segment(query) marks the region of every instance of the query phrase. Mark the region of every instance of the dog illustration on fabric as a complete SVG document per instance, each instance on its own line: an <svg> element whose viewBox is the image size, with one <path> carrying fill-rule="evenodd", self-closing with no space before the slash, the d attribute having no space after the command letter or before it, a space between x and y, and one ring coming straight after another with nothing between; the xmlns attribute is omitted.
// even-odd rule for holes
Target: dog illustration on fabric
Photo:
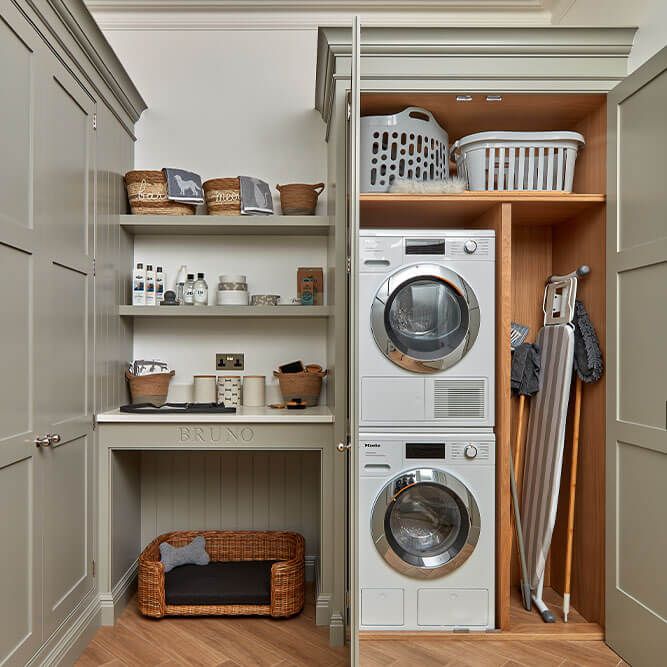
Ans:
<svg viewBox="0 0 667 667"><path fill-rule="evenodd" d="M168 168L164 168L163 172L167 181L168 196L169 200L195 204L204 202L201 178L198 174L180 169Z"/></svg>

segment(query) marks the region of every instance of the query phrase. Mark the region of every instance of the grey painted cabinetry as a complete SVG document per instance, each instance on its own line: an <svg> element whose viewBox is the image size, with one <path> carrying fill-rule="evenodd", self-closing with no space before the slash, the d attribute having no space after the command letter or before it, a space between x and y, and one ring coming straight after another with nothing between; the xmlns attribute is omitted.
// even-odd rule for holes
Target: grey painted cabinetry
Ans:
<svg viewBox="0 0 667 667"><path fill-rule="evenodd" d="M3 148L0 184L0 273L3 289L0 343L4 352L0 385L0 528L3 544L3 566L0 575L0 663L14 665L50 663L60 661L98 617L98 605L94 575L94 412L117 402L123 385L109 379L129 353L130 333L112 308L123 285L116 267L129 265L123 255L129 253L114 215L125 209L122 173L132 165L133 143L132 126L145 106L81 2L0 0L0 57L5 65L0 71L0 144Z"/></svg>

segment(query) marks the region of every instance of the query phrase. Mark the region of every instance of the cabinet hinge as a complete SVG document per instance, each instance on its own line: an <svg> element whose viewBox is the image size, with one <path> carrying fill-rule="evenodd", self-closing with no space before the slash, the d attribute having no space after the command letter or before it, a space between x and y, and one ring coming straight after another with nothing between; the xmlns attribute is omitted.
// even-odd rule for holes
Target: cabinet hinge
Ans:
<svg viewBox="0 0 667 667"><path fill-rule="evenodd" d="M92 263L92 273L93 277L96 277L96 258L93 258Z"/></svg>
<svg viewBox="0 0 667 667"><path fill-rule="evenodd" d="M93 414L92 419L92 428L94 432L96 429L97 421L96 416L97 415Z"/></svg>
<svg viewBox="0 0 667 667"><path fill-rule="evenodd" d="M96 564L95 560L93 560L91 566L92 576L95 577L96 573Z"/></svg>
<svg viewBox="0 0 667 667"><path fill-rule="evenodd" d="M98 114L94 113L92 122L93 130L96 130L97 128L97 115Z"/></svg>
<svg viewBox="0 0 667 667"><path fill-rule="evenodd" d="M348 274L351 273L351 257L348 256L346 259L346 269Z"/></svg>
<svg viewBox="0 0 667 667"><path fill-rule="evenodd" d="M351 105L349 101L347 103L347 120L349 121L351 118Z"/></svg>

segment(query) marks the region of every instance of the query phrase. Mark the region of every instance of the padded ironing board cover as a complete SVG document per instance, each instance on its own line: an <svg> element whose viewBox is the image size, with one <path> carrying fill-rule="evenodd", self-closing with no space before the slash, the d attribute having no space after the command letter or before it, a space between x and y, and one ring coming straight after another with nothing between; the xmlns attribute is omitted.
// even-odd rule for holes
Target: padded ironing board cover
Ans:
<svg viewBox="0 0 667 667"><path fill-rule="evenodd" d="M527 566L532 591L536 590L543 575L551 543L557 510L574 353L574 329L570 324L543 327L538 335L537 343L541 349L541 368L540 389L532 400L526 441L523 492L521 508Z"/></svg>

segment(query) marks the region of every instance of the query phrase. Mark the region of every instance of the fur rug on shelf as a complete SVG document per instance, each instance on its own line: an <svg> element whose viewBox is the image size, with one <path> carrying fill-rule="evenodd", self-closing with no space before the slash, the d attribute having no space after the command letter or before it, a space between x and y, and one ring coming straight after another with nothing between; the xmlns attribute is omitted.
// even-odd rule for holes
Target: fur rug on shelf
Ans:
<svg viewBox="0 0 667 667"><path fill-rule="evenodd" d="M447 179L427 181L416 179L395 179L391 185L390 190L391 193L417 194L452 194L464 192L467 186L465 179L455 176Z"/></svg>

